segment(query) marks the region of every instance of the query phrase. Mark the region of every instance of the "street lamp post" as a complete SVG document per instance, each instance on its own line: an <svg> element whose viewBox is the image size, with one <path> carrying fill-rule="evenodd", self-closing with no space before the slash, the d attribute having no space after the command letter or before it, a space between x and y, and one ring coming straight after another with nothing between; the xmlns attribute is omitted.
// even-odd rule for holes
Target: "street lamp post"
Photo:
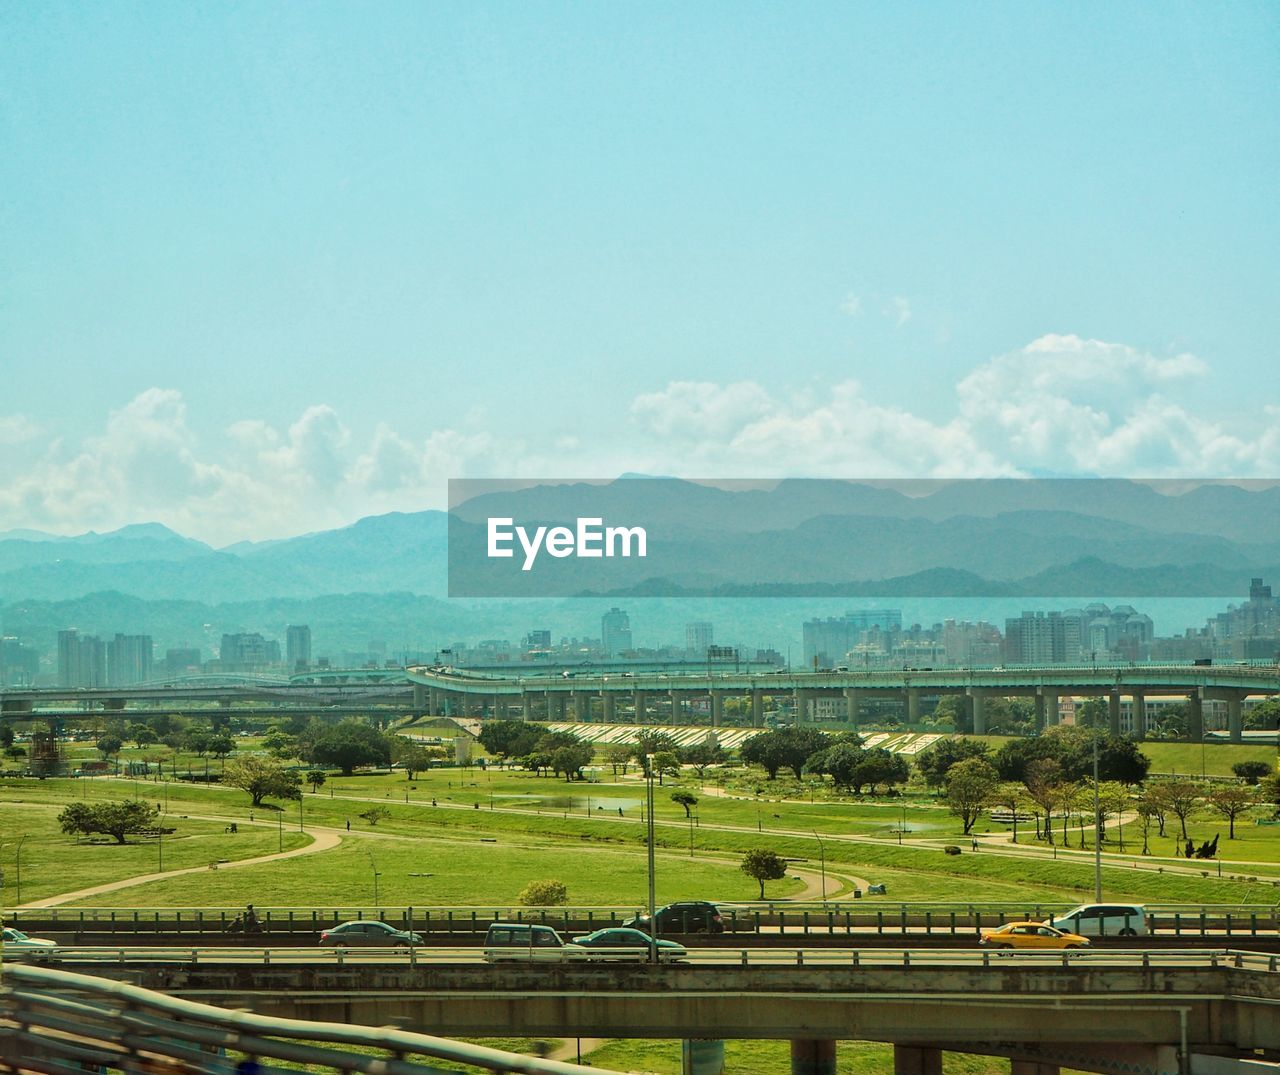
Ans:
<svg viewBox="0 0 1280 1075"><path fill-rule="evenodd" d="M157 845L158 851L158 872L163 872L163 827L159 826L157 829L158 841Z"/></svg>
<svg viewBox="0 0 1280 1075"><path fill-rule="evenodd" d="M278 812L278 849L281 853L283 850L283 809L281 808Z"/></svg>
<svg viewBox="0 0 1280 1075"><path fill-rule="evenodd" d="M16 894L15 908L22 904L21 892L21 858L20 860L22 846L28 834L24 834L18 839L15 854Z"/></svg>
<svg viewBox="0 0 1280 1075"><path fill-rule="evenodd" d="M651 934L656 940L658 929L656 918L655 879L654 797L653 780L653 754L646 754L646 779L648 875L647 907Z"/></svg>
<svg viewBox="0 0 1280 1075"><path fill-rule="evenodd" d="M1093 754L1092 759L1093 769L1095 824L1095 903L1102 903L1101 834L1098 741L1098 735L1095 728L1093 736Z"/></svg>
<svg viewBox="0 0 1280 1075"><path fill-rule="evenodd" d="M299 806L299 832L304 833L304 797L300 791L298 800Z"/></svg>

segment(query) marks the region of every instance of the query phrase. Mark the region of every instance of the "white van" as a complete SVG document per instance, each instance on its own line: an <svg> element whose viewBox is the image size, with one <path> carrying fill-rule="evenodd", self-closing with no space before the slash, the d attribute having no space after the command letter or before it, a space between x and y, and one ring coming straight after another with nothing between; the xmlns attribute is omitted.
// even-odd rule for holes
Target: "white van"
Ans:
<svg viewBox="0 0 1280 1075"><path fill-rule="evenodd" d="M500 922L489 925L484 946L484 958L486 962L561 962L580 951L577 946L567 943L554 928L544 925Z"/></svg>
<svg viewBox="0 0 1280 1075"><path fill-rule="evenodd" d="M1052 917L1049 923L1059 929L1087 937L1121 937L1144 936L1149 934L1148 916L1143 905L1122 904L1092 904L1079 906L1062 915Z"/></svg>

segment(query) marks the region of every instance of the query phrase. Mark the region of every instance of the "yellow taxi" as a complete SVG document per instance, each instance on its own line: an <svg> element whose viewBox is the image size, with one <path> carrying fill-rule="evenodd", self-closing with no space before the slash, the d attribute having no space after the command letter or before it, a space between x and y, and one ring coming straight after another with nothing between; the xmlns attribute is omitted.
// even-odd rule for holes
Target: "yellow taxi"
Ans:
<svg viewBox="0 0 1280 1075"><path fill-rule="evenodd" d="M982 928L979 944L990 949L1049 950L1065 950L1086 948L1092 945L1088 938L1061 930L1043 923L1031 922L1012 922L997 928Z"/></svg>

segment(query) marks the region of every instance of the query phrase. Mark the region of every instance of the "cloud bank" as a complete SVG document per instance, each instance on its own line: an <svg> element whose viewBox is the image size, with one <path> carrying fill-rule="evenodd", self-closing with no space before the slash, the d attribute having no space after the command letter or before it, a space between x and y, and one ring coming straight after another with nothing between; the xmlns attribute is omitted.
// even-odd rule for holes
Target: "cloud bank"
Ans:
<svg viewBox="0 0 1280 1075"><path fill-rule="evenodd" d="M1200 416L1192 406L1197 385L1210 371L1195 355L1154 356L1125 345L1065 335L1047 335L978 366L955 385L953 413L939 421L869 397L855 379L788 394L749 380L728 383L677 381L621 404L608 454L571 436L540 447L486 428L476 416L416 436L382 425L360 442L333 406L314 404L284 430L250 417L234 423L211 444L196 437L187 422L187 402L177 391L153 387L107 415L103 428L74 445L45 436L36 420L22 414L0 415L0 444L25 453L25 464L0 471L0 530L28 527L71 533L155 520L216 545L343 525L364 514L442 506L450 477L605 477L625 471L704 477L966 477L1044 474L1152 477L1274 477L1280 474L1280 406L1265 406L1253 431Z"/></svg>

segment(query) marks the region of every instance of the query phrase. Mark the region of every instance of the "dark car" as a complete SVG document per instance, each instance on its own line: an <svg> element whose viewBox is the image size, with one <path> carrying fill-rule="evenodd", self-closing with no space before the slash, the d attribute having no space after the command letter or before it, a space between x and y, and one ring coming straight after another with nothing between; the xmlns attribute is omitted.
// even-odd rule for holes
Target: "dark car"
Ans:
<svg viewBox="0 0 1280 1075"><path fill-rule="evenodd" d="M657 935L705 933L716 934L726 931L724 921L717 905L707 901L681 901L659 908L655 913L657 921ZM651 932L648 914L640 914L624 922L624 926Z"/></svg>
<svg viewBox="0 0 1280 1075"><path fill-rule="evenodd" d="M573 944L587 951L589 959L604 961L647 962L654 960L655 953L657 962L673 962L685 959L689 953L683 945L662 938L654 939L639 929L623 927L609 927L573 939Z"/></svg>
<svg viewBox="0 0 1280 1075"><path fill-rule="evenodd" d="M360 920L344 923L321 932L319 942L322 946L337 947L383 947L406 948L424 945L423 937L416 933L400 930L379 921Z"/></svg>

